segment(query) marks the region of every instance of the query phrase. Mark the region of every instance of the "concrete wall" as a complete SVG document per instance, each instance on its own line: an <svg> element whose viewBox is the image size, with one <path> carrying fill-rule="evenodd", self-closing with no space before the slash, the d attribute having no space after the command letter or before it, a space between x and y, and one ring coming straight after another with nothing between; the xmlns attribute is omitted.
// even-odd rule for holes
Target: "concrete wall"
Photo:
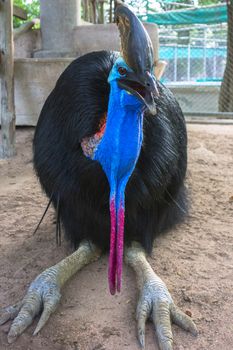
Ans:
<svg viewBox="0 0 233 350"><path fill-rule="evenodd" d="M85 25L79 26L74 28L73 35L73 50L79 55L87 53L92 51L105 50L111 50L120 51L120 43L119 32L115 24L99 24L97 25ZM159 42L158 33L158 29L156 25L149 23L145 23L144 25L149 34L153 45L155 57L155 61L158 61Z"/></svg>
<svg viewBox="0 0 233 350"><path fill-rule="evenodd" d="M222 84L215 82L217 83L195 83L173 84L167 85L176 97L184 113L214 113L218 112L218 102L220 90L220 85Z"/></svg>
<svg viewBox="0 0 233 350"><path fill-rule="evenodd" d="M14 54L15 58L29 58L33 57L33 55L34 51L39 50L40 50L41 46L41 35L40 30L30 30L27 32L22 34L14 40Z"/></svg>
<svg viewBox="0 0 233 350"><path fill-rule="evenodd" d="M40 112L47 97L54 87L58 78L67 66L73 59L56 59L15 59L15 97L16 119L16 125L36 125Z"/></svg>
<svg viewBox="0 0 233 350"><path fill-rule="evenodd" d="M81 25L74 28L72 34L72 46L70 49L70 57L77 57L86 53L94 51L103 50L111 50L120 51L120 43L119 32L115 24L99 24L97 25ZM31 30L26 33L24 33L15 40L15 58L26 58L33 57L34 51L41 51L41 30ZM159 49L158 32L157 26L155 24L145 23L145 27L150 35L152 43L154 48L155 56L155 61L159 60L158 59L158 51Z"/></svg>

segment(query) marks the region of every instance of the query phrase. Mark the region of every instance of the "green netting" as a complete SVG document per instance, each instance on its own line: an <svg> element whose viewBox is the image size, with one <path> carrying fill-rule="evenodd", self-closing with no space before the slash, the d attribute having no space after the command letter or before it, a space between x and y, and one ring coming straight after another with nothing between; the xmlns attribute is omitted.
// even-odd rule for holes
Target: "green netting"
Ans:
<svg viewBox="0 0 233 350"><path fill-rule="evenodd" d="M227 23L227 9L226 4L221 4L223 5L208 6L200 8L184 10L174 11L169 11L161 13L156 13L151 9L149 7L147 15L138 16L144 21L155 23L158 25L177 25L200 24L208 24Z"/></svg>

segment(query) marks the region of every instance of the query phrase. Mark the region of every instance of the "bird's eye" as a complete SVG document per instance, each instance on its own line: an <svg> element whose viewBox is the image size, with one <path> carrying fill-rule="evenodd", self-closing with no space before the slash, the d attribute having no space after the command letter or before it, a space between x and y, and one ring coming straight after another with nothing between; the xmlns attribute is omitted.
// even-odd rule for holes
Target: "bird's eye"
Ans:
<svg viewBox="0 0 233 350"><path fill-rule="evenodd" d="M119 74L123 76L124 74L125 76L127 72L126 68L122 67L119 67L118 70Z"/></svg>

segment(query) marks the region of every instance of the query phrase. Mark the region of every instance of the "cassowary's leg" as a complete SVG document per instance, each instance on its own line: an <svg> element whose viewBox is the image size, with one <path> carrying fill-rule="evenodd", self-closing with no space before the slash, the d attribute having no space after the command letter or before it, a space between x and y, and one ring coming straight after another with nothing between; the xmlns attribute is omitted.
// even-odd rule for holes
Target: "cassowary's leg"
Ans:
<svg viewBox="0 0 233 350"><path fill-rule="evenodd" d="M185 314L175 305L169 292L165 284L155 273L146 259L145 251L139 243L133 242L131 247L126 248L125 253L125 257L126 263L130 265L134 270L136 274L138 286L140 294L137 310L137 320L138 338L142 348L145 348L145 324L147 319L151 317L155 326L160 349L163 350L171 350L172 348L173 339L171 327L171 320L179 326L195 335L198 333L195 325L191 318Z"/></svg>
<svg viewBox="0 0 233 350"><path fill-rule="evenodd" d="M83 241L75 252L55 265L47 269L43 272L32 282L24 299L19 303L13 306L9 306L0 311L0 325L15 317L10 329L8 336L8 342L10 343L14 342L19 335L31 324L35 316L43 309L42 314L33 335L38 333L45 324L58 305L61 296L60 291L68 279L72 277L76 272L89 263L97 259L100 255L100 250L93 244L86 241Z"/></svg>

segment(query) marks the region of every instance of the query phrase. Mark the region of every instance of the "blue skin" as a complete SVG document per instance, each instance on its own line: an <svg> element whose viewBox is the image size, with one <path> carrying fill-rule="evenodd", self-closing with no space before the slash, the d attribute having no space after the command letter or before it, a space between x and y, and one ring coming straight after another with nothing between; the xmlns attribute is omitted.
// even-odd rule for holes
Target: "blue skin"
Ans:
<svg viewBox="0 0 233 350"><path fill-rule="evenodd" d="M140 153L143 137L143 118L144 104L135 96L118 86L117 80L125 78L118 71L119 67L125 68L128 72L132 71L122 58L118 58L115 63L110 73L108 80L110 87L110 91L106 127L104 134L92 158L98 161L101 165L108 179L110 187L110 204L113 200L115 204L115 214L118 219L118 213L120 206L124 211L125 205L125 189L128 181L136 165ZM117 281L118 291L120 290L120 281ZM110 287L111 293L114 294L114 288ZM116 224L116 233L118 229L119 221ZM115 275L118 273L115 270Z"/></svg>
<svg viewBox="0 0 233 350"><path fill-rule="evenodd" d="M108 80L111 86L109 100L106 127L103 137L94 154L93 159L99 161L108 179L111 191L111 196L116 193L117 197L120 193L116 190L121 188L120 192L124 191L127 183L134 169L139 156L143 137L142 126L143 128L143 114L144 104L135 96L118 86L117 80L124 78L118 71L118 67L122 67L129 71L133 72L127 65L124 60L120 57L116 61L110 73ZM119 197L117 203L118 203L120 198Z"/></svg>

